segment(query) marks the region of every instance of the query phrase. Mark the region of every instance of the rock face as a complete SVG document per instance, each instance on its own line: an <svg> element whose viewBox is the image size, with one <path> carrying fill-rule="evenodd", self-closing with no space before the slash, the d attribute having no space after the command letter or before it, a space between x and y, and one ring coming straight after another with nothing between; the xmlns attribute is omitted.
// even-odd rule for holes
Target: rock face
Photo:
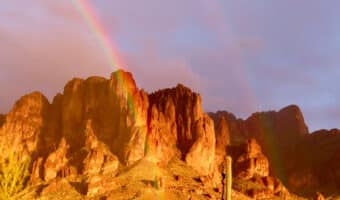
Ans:
<svg viewBox="0 0 340 200"><path fill-rule="evenodd" d="M215 123L223 117L226 119L227 126L231 127L230 129L231 140L233 144L237 144L250 138L255 138L262 148L264 153L271 163L270 170L272 175L278 177L286 183L285 177L286 170L290 164L289 158L286 158L286 155L290 155L295 149L295 148L302 138L308 134L308 129L304 122L302 114L299 108L293 105L294 106L289 106L277 112L271 111L252 114L247 120L236 119L232 114L225 112L219 112L215 114L211 114L212 118L214 118ZM216 141L224 140L218 136Z"/></svg>
<svg viewBox="0 0 340 200"><path fill-rule="evenodd" d="M67 152L69 149L69 145L67 144L65 139L62 139L57 149L58 150L56 150L50 154L48 156L45 162L44 163L44 180L46 181L50 181L57 177L58 173L61 173L63 169L65 169L67 167L69 160L67 157Z"/></svg>
<svg viewBox="0 0 340 200"><path fill-rule="evenodd" d="M335 184L338 190L340 190L340 163L338 162L340 159L340 146L338 150L336 150L336 151L329 161L329 165L327 166L330 166L329 172L330 172L329 176L327 178L333 181L334 181Z"/></svg>
<svg viewBox="0 0 340 200"><path fill-rule="evenodd" d="M238 119L233 115L224 111L220 111L216 113L209 113L214 120L216 128L219 122L223 116L229 129L231 145L238 145L250 138L255 138L261 147L265 156L269 159L270 168L269 172L271 176L277 177L291 190L300 194L311 195L317 190L330 194L340 190L338 186L339 178L335 174L339 167L336 163L336 152L340 145L340 135L338 130L323 130L310 134L309 133L302 114L300 110L297 106L292 105L282 109L278 112L272 111L252 114L247 120ZM216 130L216 141L222 141L223 137L219 136L217 128Z"/></svg>
<svg viewBox="0 0 340 200"><path fill-rule="evenodd" d="M234 174L236 178L245 179L250 179L256 176L261 177L265 177L269 175L269 164L268 160L263 154L261 148L258 144L255 139L249 139L243 144L238 147L238 152L236 153L240 154L233 157L235 157L234 166Z"/></svg>
<svg viewBox="0 0 340 200"><path fill-rule="evenodd" d="M3 149L15 144L17 150L33 157L31 182L39 180L51 181L59 177L66 177L84 174L95 178L91 178L91 185L97 185L92 181L105 174L114 174L120 164L128 166L145 157L158 163L167 163L172 157L177 156L203 175L212 173L215 157L215 137L213 121L202 110L200 95L179 84L176 88L161 90L149 95L142 90L138 89L131 74L123 71L113 72L110 79L98 77L91 77L85 80L76 78L67 83L62 94L56 95L51 104L42 94L36 92L22 97L8 114L0 117L0 139Z"/></svg>
<svg viewBox="0 0 340 200"><path fill-rule="evenodd" d="M324 196L320 193L316 193L313 199L314 200L324 200L325 199Z"/></svg>
<svg viewBox="0 0 340 200"><path fill-rule="evenodd" d="M50 118L46 118L47 129L49 133L45 134L41 137L41 143L45 144L42 151L37 152L43 159L42 179L47 180L51 180L59 176L67 176L77 174L97 172L105 171L105 169L110 168L112 172L118 168L118 162L128 165L144 157L144 146L147 129L148 97L144 91L140 91L136 86L131 74L121 71L117 71L111 75L109 80L98 77L91 77L85 80L79 79L74 79L66 85L63 94L58 94L54 99L50 109Z"/></svg>
<svg viewBox="0 0 340 200"><path fill-rule="evenodd" d="M235 188L246 193L250 196L255 199L271 199L275 197L275 196L283 198L289 194L286 188L282 184L279 180L273 177L269 176L269 163L260 146L255 139L247 139L243 144L236 146L232 146L230 149L230 153L234 160L233 165L233 174L236 180ZM251 187L251 185L257 185L255 187ZM250 185L248 188L247 185Z"/></svg>
<svg viewBox="0 0 340 200"><path fill-rule="evenodd" d="M128 164L142 158L144 150L144 141L147 129L147 119L148 99L146 93L138 90L133 79L131 74L120 71L113 73L110 80L97 77L92 77L86 80L75 79L67 84L63 94L60 99L61 103L61 134L70 144L70 152L77 151L85 146L90 149L97 145L92 145L86 142L91 136L102 142L109 147L112 152L117 155L122 163Z"/></svg>
<svg viewBox="0 0 340 200"><path fill-rule="evenodd" d="M229 135L229 143L232 144L239 144L243 143L246 139L248 139L245 134L247 131L246 126L245 128L244 120L235 118L235 115L226 111L219 111L215 113L209 113L209 116L214 120L216 136L216 141L221 144L226 143L222 146L228 145L228 139L225 138L220 132L219 127L228 127ZM227 134L226 137L228 138ZM225 123L225 125L222 124Z"/></svg>
<svg viewBox="0 0 340 200"><path fill-rule="evenodd" d="M227 146L231 144L230 137L230 132L229 125L227 122L226 118L224 116L220 116L222 117L218 119L220 120L216 123L216 129L215 127L216 133L215 131L216 137L219 140L216 140L216 151L220 152L222 154L226 153L227 147Z"/></svg>
<svg viewBox="0 0 340 200"><path fill-rule="evenodd" d="M293 162L288 171L290 175L288 180L290 185L294 191L302 191L307 194L311 194L317 191L319 191L325 194L335 193L339 193L340 189L340 178L339 174L340 168L339 162L340 136L340 131L335 129L331 130L320 130L306 136L304 138L295 148L295 154L291 156Z"/></svg>
<svg viewBox="0 0 340 200"><path fill-rule="evenodd" d="M22 152L26 154L34 154L40 146L40 139L44 133L46 129L45 125L50 104L49 104L47 99L41 94L37 92L34 92L23 97L15 104L13 109L7 114L5 122L0 129L0 143L3 148L14 151L13 147L15 147L15 151Z"/></svg>
<svg viewBox="0 0 340 200"><path fill-rule="evenodd" d="M169 159L177 154L191 166L203 174L208 174L212 172L215 153L215 137L213 121L202 111L201 100L200 96L182 85L178 85L176 88L163 90L154 93L149 96L150 101L149 118L149 129L148 142L150 150L150 154L158 160L164 159L164 154Z"/></svg>
<svg viewBox="0 0 340 200"><path fill-rule="evenodd" d="M254 137L263 147L270 148L264 144L271 142L281 146L287 147L294 146L291 142L297 143L299 139L308 134L308 129L305 124L303 116L299 108L294 105L286 107L277 112L273 111L255 113L245 120L238 119L232 114L225 111L220 111L216 113L208 113L213 118L215 123L215 127L218 127L219 121L224 118L229 128L230 135L230 139L231 143L236 144L242 143L246 139ZM270 139L273 141L268 141Z"/></svg>
<svg viewBox="0 0 340 200"><path fill-rule="evenodd" d="M271 164L271 170L273 175L280 178L284 183L287 183L286 176L289 165L291 164L289 155L293 155L295 148L302 138L308 134L308 130L301 112L299 108L295 105L284 108L277 112L271 112L255 113L245 121L245 125L247 132L244 134L248 137L254 137L261 145L266 155L269 159Z"/></svg>
<svg viewBox="0 0 340 200"><path fill-rule="evenodd" d="M266 198L287 192L281 181L291 190L304 194L319 191L327 195L329 191L336 192L340 191L339 163L340 155L340 130L322 130L309 135L300 109L296 106L289 106L279 111L255 113L245 120L237 119L233 114L223 111L207 114L203 112L200 95L179 84L176 88L160 90L151 94L137 88L136 84L131 74L123 71L116 71L109 78L91 77L85 80L76 78L67 83L62 93L56 95L51 103L38 91L22 97L6 115L0 115L0 151L14 150L23 155L30 155L32 159L30 181L34 183L43 180L49 183L58 183L59 178L87 177L79 183L90 196L95 196L98 192L105 193L113 184L107 177L115 176L119 168L132 166L141 160L163 166L174 158L179 158L197 172L202 180L208 179L219 187L223 162L227 154L232 156L235 179L260 186L261 188L244 191L254 198Z"/></svg>

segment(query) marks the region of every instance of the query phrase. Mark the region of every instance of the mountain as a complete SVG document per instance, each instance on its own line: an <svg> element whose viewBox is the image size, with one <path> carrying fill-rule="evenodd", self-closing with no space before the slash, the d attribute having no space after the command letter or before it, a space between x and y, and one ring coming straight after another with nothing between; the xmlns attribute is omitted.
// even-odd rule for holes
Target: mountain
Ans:
<svg viewBox="0 0 340 200"><path fill-rule="evenodd" d="M203 113L200 95L180 84L173 88L160 90L150 94L138 88L131 73L120 70L111 74L110 78L92 77L85 79L75 78L66 84L63 93L57 94L51 103L42 93L36 92L25 95L17 101L9 113L0 116L0 146L9 152L12 150L23 158L27 156L31 157L29 184L35 198L54 198L61 195L65 199L154 199L154 194L166 199L220 199L223 189L223 172L225 157L230 155L233 159L233 199L241 199L254 198L258 199L275 198L300 199L292 192L304 195L314 195L317 190L329 194L339 189L339 165L337 161L340 150L339 132L335 130L331 131L320 131L310 135L301 112L297 106L290 106L277 112L255 113L246 120L238 119L229 112ZM325 171L324 166L330 166Z"/></svg>
<svg viewBox="0 0 340 200"><path fill-rule="evenodd" d="M238 119L232 114L225 111L220 111L209 115L214 119L215 127L221 126L221 122L230 128L228 131L231 138L230 146L238 145L240 141L255 138L262 148L265 156L268 157L270 165L270 175L277 177L292 191L302 195L310 195L317 191L321 191L326 194L330 194L339 193L340 189L339 181L340 179L339 172L339 168L336 160L340 146L340 130L320 130L310 134L305 123L301 110L296 105L292 105L277 111L261 112L252 114L250 117L244 120ZM217 139L221 141L226 137L219 138L219 129L215 128Z"/></svg>

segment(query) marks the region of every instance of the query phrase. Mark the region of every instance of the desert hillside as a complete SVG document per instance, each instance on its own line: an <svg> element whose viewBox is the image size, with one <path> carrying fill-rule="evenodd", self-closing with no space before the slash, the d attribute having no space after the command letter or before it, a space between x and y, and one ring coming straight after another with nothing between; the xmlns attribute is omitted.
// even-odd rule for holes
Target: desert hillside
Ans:
<svg viewBox="0 0 340 200"><path fill-rule="evenodd" d="M28 173L20 173L26 191L19 199L221 199L226 187L224 179L232 177L232 199L289 199L322 198L320 193L330 200L340 194L340 130L321 130L310 134L300 109L293 105L277 111L254 113L247 119L239 119L227 112L205 113L202 108L200 95L180 84L174 88L160 90L150 94L138 88L131 73L120 71L113 72L110 78L94 77L83 79L76 78L67 83L62 94L57 94L51 103L43 94L36 92L24 96L17 101L9 113L0 116L0 142L2 152L0 174L4 174L11 154L17 155L16 162L20 163L27 158ZM232 174L225 173L227 156L232 157Z"/></svg>

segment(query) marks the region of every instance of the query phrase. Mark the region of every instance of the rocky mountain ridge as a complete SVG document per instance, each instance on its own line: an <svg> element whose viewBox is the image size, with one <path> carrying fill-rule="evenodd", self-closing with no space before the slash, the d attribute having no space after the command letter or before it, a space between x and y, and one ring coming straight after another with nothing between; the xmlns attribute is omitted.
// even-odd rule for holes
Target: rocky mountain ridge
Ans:
<svg viewBox="0 0 340 200"><path fill-rule="evenodd" d="M112 188L112 181L105 181L110 177L117 177L121 169L132 169L140 163L149 162L166 168L174 159L178 159L199 174L199 179L206 187L217 188L217 194L201 194L202 198L211 198L221 192L222 182L222 172L225 156L232 156L234 160L233 167L234 177L236 181L235 190L257 199L285 196L290 195L282 182L292 191L304 194L308 193L300 188L318 191L322 189L321 185L326 184L336 190L339 186L339 165L336 161L339 157L340 144L338 131L322 131L309 135L301 112L297 106L290 106L277 112L255 113L246 120L238 119L232 114L225 112L209 113L209 115L203 112L200 95L179 84L175 88L160 90L150 94L138 89L131 73L120 71L113 72L109 79L98 77L91 77L87 79L74 79L67 83L62 94L57 94L51 103L39 91L24 96L16 102L11 111L5 115L0 115L0 143L2 148L14 150L32 158L30 184L41 183L48 185L42 194L48 193L50 186L60 179L66 178L82 186L81 195L93 196L106 193ZM315 145L326 151L318 157L304 155L314 151ZM322 165L326 164L331 167L324 177L320 171ZM260 186L255 188L244 188L243 184ZM305 160L303 165L300 156Z"/></svg>
<svg viewBox="0 0 340 200"><path fill-rule="evenodd" d="M251 138L255 138L262 148L265 155L269 160L270 166L270 175L277 177L292 191L305 195L310 195L316 191L322 191L329 194L339 193L340 189L339 180L339 167L334 167L336 160L335 158L340 147L340 131L336 129L330 130L322 130L310 133L304 121L301 110L295 105L291 105L284 108L279 111L274 111L254 113L248 119L238 119L232 114L225 111L221 111L209 114L214 120L215 126L220 127L223 122L228 129L231 146L236 145L240 142ZM221 135L218 128L216 128L216 135ZM217 140L224 140L217 137ZM324 166L333 166L329 168Z"/></svg>

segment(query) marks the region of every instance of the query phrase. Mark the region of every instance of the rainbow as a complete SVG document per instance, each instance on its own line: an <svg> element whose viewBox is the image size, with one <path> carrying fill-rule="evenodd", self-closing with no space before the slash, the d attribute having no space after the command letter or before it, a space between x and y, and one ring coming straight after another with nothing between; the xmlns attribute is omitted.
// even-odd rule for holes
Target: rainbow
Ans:
<svg viewBox="0 0 340 200"><path fill-rule="evenodd" d="M282 153L279 149L275 131L273 127L270 126L270 120L267 116L263 116L255 122L257 127L262 127L263 139L267 151L272 162L271 166L273 173L277 175L281 180L282 182L287 183L287 179L286 172L284 166L284 161ZM222 34L218 35L219 39L227 45L229 45L225 39L226 35L237 38L237 37L233 30L232 24L227 14L228 13L221 9L227 7L225 4L226 1L215 0L211 1L201 1L203 8L209 8L213 11L214 20L219 20L220 23L213 23L212 26ZM248 97L248 105L254 111L258 110L257 96L251 82L248 70L243 58L244 53L241 48L237 47L235 49L236 51L234 57L239 67L237 70L239 70L238 73L242 75L243 81L243 87Z"/></svg>
<svg viewBox="0 0 340 200"><path fill-rule="evenodd" d="M73 5L82 17L86 23L90 30L94 35L99 44L99 46L105 54L107 60L110 65L113 69L114 70L122 69L123 65L124 66L116 47L102 24L97 16L97 15L93 6L86 0L71 0L71 1Z"/></svg>
<svg viewBox="0 0 340 200"><path fill-rule="evenodd" d="M134 91L130 91L129 87L126 83L130 77L128 77L125 73L121 71L124 62L121 61L119 53L113 42L110 38L107 32L97 16L95 10L91 4L86 0L71 0L73 5L82 17L90 30L95 36L98 43L105 55L108 62L114 71L119 70L113 74L113 78L118 82L122 83L120 89L125 93L124 97L127 103L128 112L132 120L136 121L137 116L136 115L136 111L134 95ZM155 199L163 199L162 195L155 192ZM148 146L148 139L145 140L145 145Z"/></svg>
<svg viewBox="0 0 340 200"><path fill-rule="evenodd" d="M71 0L73 5L82 17L89 29L94 35L108 62L113 71L123 69L124 64L121 59L119 52L113 41L111 39L106 29L105 29L96 13L95 8L86 0ZM270 155L274 161L273 166L275 172L286 182L286 176L283 167L281 155L277 146L277 142L274 136L274 130L268 124L269 119L265 117L256 122L257 125L264 128L263 132L265 133L264 137L264 141L269 149ZM250 93L249 95L250 99L249 103L252 108L257 108L256 101L256 96L251 86L245 64L242 59L242 53L241 49L237 49L238 51L235 55L240 66L240 73L244 75L244 81L246 90ZM133 94L129 91L126 85L122 83L122 90L126 92L127 96L126 97L129 112L134 120L136 116ZM203 6L213 6L213 8L216 12L218 20L226 21L225 13L220 8L224 6L217 0L216 1L212 1L208 4ZM226 26L222 26L214 27L225 35L229 33L233 34L232 27ZM114 78L124 83L127 79L124 75L124 73L118 72L114 74ZM220 38L225 42L226 42L224 38ZM223 22L218 24L224 24ZM146 140L146 145L148 145Z"/></svg>
<svg viewBox="0 0 340 200"><path fill-rule="evenodd" d="M128 77L122 72L116 70L121 70L124 65L120 57L121 57L117 48L114 44L109 35L97 16L95 9L87 0L71 0L73 5L82 17L86 23L89 29L94 35L98 43L98 45L104 53L108 63L113 71L118 71L114 73L113 79L114 78L118 81L123 83L121 90L125 92L126 96L125 96L127 103L128 109L133 120L135 120L136 116L134 101L133 94L129 90L125 82L127 81Z"/></svg>

